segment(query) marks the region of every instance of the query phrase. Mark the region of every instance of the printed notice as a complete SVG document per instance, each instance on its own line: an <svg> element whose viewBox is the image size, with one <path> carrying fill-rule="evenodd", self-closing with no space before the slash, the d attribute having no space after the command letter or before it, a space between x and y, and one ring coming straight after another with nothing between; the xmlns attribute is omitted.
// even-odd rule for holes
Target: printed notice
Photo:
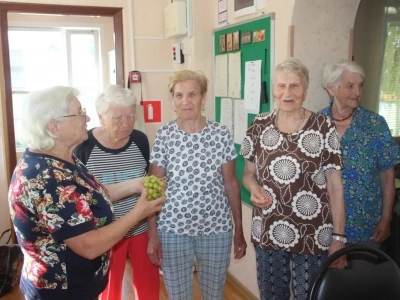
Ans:
<svg viewBox="0 0 400 300"><path fill-rule="evenodd" d="M216 62L215 69L215 96L224 97L228 96L228 57L225 53L224 55L217 55L215 59L216 59L215 64Z"/></svg>
<svg viewBox="0 0 400 300"><path fill-rule="evenodd" d="M227 23L228 19L227 4L227 0L218 0L218 20L220 25L223 24Z"/></svg>
<svg viewBox="0 0 400 300"><path fill-rule="evenodd" d="M241 98L241 53L239 52L235 52L233 53L229 53L228 60L228 72L229 76L228 91L228 96L232 98Z"/></svg>
<svg viewBox="0 0 400 300"><path fill-rule="evenodd" d="M220 123L224 125L229 129L231 134L233 134L233 106L232 99L228 98L222 98L221 101L221 108Z"/></svg>
<svg viewBox="0 0 400 300"><path fill-rule="evenodd" d="M256 61L249 61L245 63L245 83L244 96L245 108L248 113L257 114L260 112L260 106L261 84L261 59Z"/></svg>
<svg viewBox="0 0 400 300"><path fill-rule="evenodd" d="M235 99L234 102L234 143L238 144L242 144L243 141L248 127L248 116L244 106L244 101L240 99Z"/></svg>

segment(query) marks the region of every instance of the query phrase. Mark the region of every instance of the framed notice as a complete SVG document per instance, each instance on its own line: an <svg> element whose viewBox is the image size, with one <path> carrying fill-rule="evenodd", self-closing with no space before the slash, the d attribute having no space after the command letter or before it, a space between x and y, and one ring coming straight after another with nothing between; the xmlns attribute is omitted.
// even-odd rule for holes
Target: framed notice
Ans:
<svg viewBox="0 0 400 300"><path fill-rule="evenodd" d="M236 31L234 32L233 33L233 43L232 50L239 50L240 48L240 31Z"/></svg>
<svg viewBox="0 0 400 300"><path fill-rule="evenodd" d="M228 51L232 51L233 49L233 36L232 32L226 34L226 50Z"/></svg>
<svg viewBox="0 0 400 300"><path fill-rule="evenodd" d="M221 53L224 52L226 52L226 35L224 34L222 35L220 35L219 40L219 49Z"/></svg>
<svg viewBox="0 0 400 300"><path fill-rule="evenodd" d="M250 31L244 31L242 34L241 42L242 44L246 44L251 43L252 39L252 35Z"/></svg>

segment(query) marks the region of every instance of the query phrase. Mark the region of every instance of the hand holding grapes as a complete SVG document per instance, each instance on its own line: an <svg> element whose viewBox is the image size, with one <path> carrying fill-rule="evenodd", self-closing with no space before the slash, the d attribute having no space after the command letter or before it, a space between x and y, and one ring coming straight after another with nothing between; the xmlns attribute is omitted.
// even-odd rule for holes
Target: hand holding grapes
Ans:
<svg viewBox="0 0 400 300"><path fill-rule="evenodd" d="M146 199L149 201L156 199L165 195L165 184L163 180L153 175L145 177L143 187L147 190L147 194Z"/></svg>
<svg viewBox="0 0 400 300"><path fill-rule="evenodd" d="M142 218L145 218L153 214L158 212L162 210L162 205L166 198L164 195L156 198L151 201L147 200L148 195L149 195L146 189L143 189L142 193L140 197L135 205L134 210L135 211L140 214Z"/></svg>

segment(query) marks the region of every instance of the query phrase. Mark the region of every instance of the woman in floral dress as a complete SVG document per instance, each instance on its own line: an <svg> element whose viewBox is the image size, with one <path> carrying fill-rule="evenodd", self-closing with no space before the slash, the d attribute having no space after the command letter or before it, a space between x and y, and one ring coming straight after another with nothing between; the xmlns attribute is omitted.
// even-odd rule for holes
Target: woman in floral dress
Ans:
<svg viewBox="0 0 400 300"><path fill-rule="evenodd" d="M77 98L78 91L69 87L55 86L31 94L25 104L23 114L24 142L28 147L17 164L10 184L9 195L10 211L16 234L24 256L20 287L27 300L45 300L96 299L107 285L109 264L109 249L123 238L130 228L149 215L159 211L165 197L150 202L146 200L146 192L143 188L143 177L115 184L103 185L91 174L85 166L73 153L75 146L87 139L86 123L90 120ZM134 208L122 218L112 223L113 212L111 202L131 194L142 194Z"/></svg>
<svg viewBox="0 0 400 300"><path fill-rule="evenodd" d="M329 118L313 113L302 106L306 98L309 81L308 70L299 60L291 58L276 67L273 79L273 91L276 109L271 112L257 115L248 129L241 147L241 153L246 159L243 177L243 184L251 193L251 200L254 205L252 220L252 241L255 245L257 264L257 273L261 299L279 299L286 300L290 298L290 282L294 291L295 299L306 299L310 281L326 257L344 246L344 228L345 216L341 173L342 163L337 132ZM339 259L332 266L344 267L346 263L345 259Z"/></svg>

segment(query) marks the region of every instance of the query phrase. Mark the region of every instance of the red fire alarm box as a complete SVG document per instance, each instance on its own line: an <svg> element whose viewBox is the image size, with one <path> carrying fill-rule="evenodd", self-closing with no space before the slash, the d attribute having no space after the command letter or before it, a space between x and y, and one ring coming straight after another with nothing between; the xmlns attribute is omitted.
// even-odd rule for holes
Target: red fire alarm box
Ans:
<svg viewBox="0 0 400 300"><path fill-rule="evenodd" d="M143 101L143 105L144 119L145 123L157 123L161 122L161 100L145 100Z"/></svg>
<svg viewBox="0 0 400 300"><path fill-rule="evenodd" d="M141 81L141 73L138 71L132 71L129 73L129 77L130 83L140 83Z"/></svg>

